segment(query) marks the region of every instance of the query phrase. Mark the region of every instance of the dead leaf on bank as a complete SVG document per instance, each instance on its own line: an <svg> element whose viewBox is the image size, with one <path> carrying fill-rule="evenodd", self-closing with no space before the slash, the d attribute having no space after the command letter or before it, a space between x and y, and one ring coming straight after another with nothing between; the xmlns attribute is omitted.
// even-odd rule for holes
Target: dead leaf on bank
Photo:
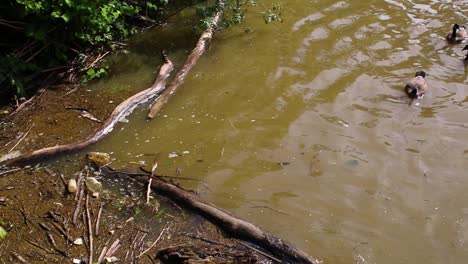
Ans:
<svg viewBox="0 0 468 264"><path fill-rule="evenodd" d="M86 118L95 122L102 123L103 121L95 117L90 113L88 111L84 110L83 112L82 110L80 115L85 118Z"/></svg>

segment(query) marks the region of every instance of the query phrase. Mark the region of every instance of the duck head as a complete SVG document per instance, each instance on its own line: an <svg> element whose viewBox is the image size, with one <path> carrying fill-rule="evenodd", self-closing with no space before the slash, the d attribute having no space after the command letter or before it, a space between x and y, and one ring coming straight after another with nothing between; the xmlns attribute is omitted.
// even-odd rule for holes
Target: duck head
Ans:
<svg viewBox="0 0 468 264"><path fill-rule="evenodd" d="M456 24L454 24L452 28L452 33L447 36L449 37L446 37L450 40L448 41L454 42L456 41L456 37L457 31L458 30L460 29L460 25Z"/></svg>
<svg viewBox="0 0 468 264"><path fill-rule="evenodd" d="M425 78L426 74L425 72L421 70L422 71L417 71L415 75L415 77L421 76L421 77ZM468 48L468 45L467 46Z"/></svg>

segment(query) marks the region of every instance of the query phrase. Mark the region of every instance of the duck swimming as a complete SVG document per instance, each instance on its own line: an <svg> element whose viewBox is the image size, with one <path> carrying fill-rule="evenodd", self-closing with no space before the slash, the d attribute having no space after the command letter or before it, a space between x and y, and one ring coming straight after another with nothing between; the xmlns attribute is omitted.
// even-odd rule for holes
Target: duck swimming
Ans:
<svg viewBox="0 0 468 264"><path fill-rule="evenodd" d="M464 60L467 61L468 61L468 51ZM468 45L467 45L461 50L468 50Z"/></svg>
<svg viewBox="0 0 468 264"><path fill-rule="evenodd" d="M450 43L456 43L464 41L468 36L465 26L456 24L454 24L452 30L452 32L449 32L446 38Z"/></svg>
<svg viewBox="0 0 468 264"><path fill-rule="evenodd" d="M427 91L428 87L426 83L425 76L426 75L424 71L417 71L414 78L413 78L407 83L405 87L405 91L409 97L414 99L418 99L422 98Z"/></svg>

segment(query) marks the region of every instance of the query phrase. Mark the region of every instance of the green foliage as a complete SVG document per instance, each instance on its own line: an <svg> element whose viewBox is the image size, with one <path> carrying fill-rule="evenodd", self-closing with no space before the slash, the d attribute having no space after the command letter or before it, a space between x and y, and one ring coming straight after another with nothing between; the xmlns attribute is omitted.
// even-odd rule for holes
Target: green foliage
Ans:
<svg viewBox="0 0 468 264"><path fill-rule="evenodd" d="M3 57L0 57L0 83L7 82L11 87L15 89L15 93L20 96L25 96L26 93L24 87L26 82L30 81L31 78L30 73L38 68L33 64L25 63L18 58L9 54Z"/></svg>
<svg viewBox="0 0 468 264"><path fill-rule="evenodd" d="M169 0L2 0L0 4L0 15L1 19L0 30L2 37L0 44L0 95L13 94L25 96L30 88L41 84L37 80L45 77L50 69L69 64L79 52L91 47L110 47L112 42L125 40L129 35L136 32L137 24L134 18L145 9L149 8L153 14ZM84 82L107 75L107 69L93 69L95 73L87 72L83 78Z"/></svg>
<svg viewBox="0 0 468 264"><path fill-rule="evenodd" d="M90 68L82 75L81 79L81 83L83 83L83 84L95 79L101 78L108 75L108 67L102 67L100 68Z"/></svg>
<svg viewBox="0 0 468 264"><path fill-rule="evenodd" d="M174 2L167 0L1 0L0 5L0 31L2 35L0 42L0 96L5 98L5 94L11 95L26 96L30 90L42 84L42 80L51 73L58 73L55 69L66 69L72 60L75 68L86 68L86 62L78 58L83 51L90 48L103 50L112 48L116 42L124 40L130 35L136 32L138 26L149 21L157 20L159 16L170 16L173 10L181 10L185 7L195 5L203 28L211 24L211 18L218 8L214 1L196 0ZM241 23L244 19L248 7L257 5L256 0L224 0L224 21L222 26L229 26ZM84 83L108 75L108 68L104 67L85 69L79 69L83 74L80 80ZM265 22L282 21L280 5L274 4L271 9L265 10L264 15ZM172 11L166 12L167 4L174 7Z"/></svg>
<svg viewBox="0 0 468 264"><path fill-rule="evenodd" d="M51 37L59 26L63 24L62 30L67 30L63 36L65 41L76 37L80 40L94 44L100 44L107 41L114 40L118 40L127 37L129 33L129 29L124 18L134 15L139 11L139 7L130 5L124 1L116 0L16 0L17 4L17 9L23 14L23 18L31 18L35 22L41 22L29 25L28 35L37 39L44 40L44 37Z"/></svg>
<svg viewBox="0 0 468 264"><path fill-rule="evenodd" d="M154 214L155 217L158 218L164 215L165 211L166 210L162 209L160 210L155 213Z"/></svg>
<svg viewBox="0 0 468 264"><path fill-rule="evenodd" d="M282 6L279 4L274 3L272 6L272 9L268 9L267 11L263 13L263 17L266 24L268 24L274 21L278 21L282 23L283 22L282 13Z"/></svg>
<svg viewBox="0 0 468 264"><path fill-rule="evenodd" d="M0 240L5 239L7 235L7 231L1 226L0 227Z"/></svg>

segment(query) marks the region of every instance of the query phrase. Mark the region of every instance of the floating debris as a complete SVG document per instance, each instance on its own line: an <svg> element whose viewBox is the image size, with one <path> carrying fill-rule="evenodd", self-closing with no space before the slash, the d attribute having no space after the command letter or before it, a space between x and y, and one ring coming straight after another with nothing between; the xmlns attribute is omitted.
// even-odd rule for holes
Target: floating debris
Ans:
<svg viewBox="0 0 468 264"><path fill-rule="evenodd" d="M290 162L281 162L277 163L278 165L285 166L290 165Z"/></svg>
<svg viewBox="0 0 468 264"><path fill-rule="evenodd" d="M84 109L81 113L81 116L95 122L102 123L103 121L93 116L92 114L85 110Z"/></svg>
<svg viewBox="0 0 468 264"><path fill-rule="evenodd" d="M97 166L101 167L102 166L107 165L111 163L111 159L110 154L102 152L89 152L87 155L87 160L93 163Z"/></svg>
<svg viewBox="0 0 468 264"><path fill-rule="evenodd" d="M181 156L183 156L175 152L172 152L168 154L168 158L175 158Z"/></svg>

